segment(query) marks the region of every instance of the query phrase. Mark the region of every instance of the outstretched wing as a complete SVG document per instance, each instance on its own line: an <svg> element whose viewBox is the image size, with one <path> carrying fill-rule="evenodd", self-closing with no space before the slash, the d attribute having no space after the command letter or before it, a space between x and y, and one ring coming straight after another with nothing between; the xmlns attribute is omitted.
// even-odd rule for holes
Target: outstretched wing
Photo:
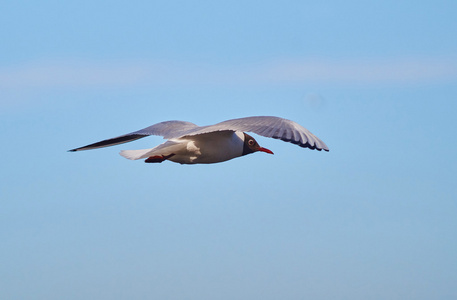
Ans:
<svg viewBox="0 0 457 300"><path fill-rule="evenodd" d="M329 149L325 143L305 128L293 121L277 117L269 116L255 116L224 121L214 125L195 128L191 129L182 135L193 135L202 134L215 131L230 130L237 131L252 132L262 136L278 139L295 144L306 148L329 151Z"/></svg>
<svg viewBox="0 0 457 300"><path fill-rule="evenodd" d="M129 142L152 135L162 136L167 139L181 136L190 130L195 129L200 127L190 122L180 121L167 121L165 122L161 122L137 131L116 137L114 138L108 139L81 147L70 150L68 150L73 152L76 151L87 150L111 146Z"/></svg>

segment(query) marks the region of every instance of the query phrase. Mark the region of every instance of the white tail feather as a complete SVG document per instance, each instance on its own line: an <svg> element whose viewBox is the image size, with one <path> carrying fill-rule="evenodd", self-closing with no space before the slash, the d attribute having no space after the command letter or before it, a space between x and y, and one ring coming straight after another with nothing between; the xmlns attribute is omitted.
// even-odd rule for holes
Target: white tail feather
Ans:
<svg viewBox="0 0 457 300"><path fill-rule="evenodd" d="M136 160L156 155L168 155L172 153L176 154L182 151L183 147L185 150L187 143L178 142L170 140L153 148L148 149L132 150L121 150L120 155L128 159L132 160Z"/></svg>
<svg viewBox="0 0 457 300"><path fill-rule="evenodd" d="M132 150L124 150L120 151L120 155L128 159L132 160L136 160L149 157L150 156L149 154L153 148L152 149L148 149Z"/></svg>

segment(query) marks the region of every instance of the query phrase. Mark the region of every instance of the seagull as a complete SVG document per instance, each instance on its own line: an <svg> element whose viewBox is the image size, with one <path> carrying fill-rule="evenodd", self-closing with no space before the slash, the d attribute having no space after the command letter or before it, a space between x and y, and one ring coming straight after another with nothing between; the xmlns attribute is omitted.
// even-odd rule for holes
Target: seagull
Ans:
<svg viewBox="0 0 457 300"><path fill-rule="evenodd" d="M323 150L329 151L327 145L305 128L293 121L273 116L255 116L228 120L210 126L198 126L194 123L183 121L169 121L161 122L137 131L70 150L72 152L101 148L125 143L152 135L162 136L167 141L153 148L138 150L121 150L120 155L131 160L145 159L145 163L160 163L166 160L182 164L207 164L223 162L238 157L257 152L273 154L271 150L260 146L254 138L244 132L251 132L266 137L278 139L295 144L301 147L319 151Z"/></svg>

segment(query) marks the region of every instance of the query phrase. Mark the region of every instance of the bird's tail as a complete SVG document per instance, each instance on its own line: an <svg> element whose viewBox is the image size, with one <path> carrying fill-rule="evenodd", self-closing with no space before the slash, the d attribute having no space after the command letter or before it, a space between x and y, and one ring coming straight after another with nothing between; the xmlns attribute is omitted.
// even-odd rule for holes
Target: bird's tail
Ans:
<svg viewBox="0 0 457 300"><path fill-rule="evenodd" d="M120 151L120 155L128 159L132 160L136 160L149 157L154 148L150 149L146 149L134 150L124 150Z"/></svg>
<svg viewBox="0 0 457 300"><path fill-rule="evenodd" d="M169 155L173 153L175 154L182 150L182 144L170 140L153 148L148 149L134 150L121 150L120 155L128 159L132 160L136 160L150 157L151 156L164 156Z"/></svg>

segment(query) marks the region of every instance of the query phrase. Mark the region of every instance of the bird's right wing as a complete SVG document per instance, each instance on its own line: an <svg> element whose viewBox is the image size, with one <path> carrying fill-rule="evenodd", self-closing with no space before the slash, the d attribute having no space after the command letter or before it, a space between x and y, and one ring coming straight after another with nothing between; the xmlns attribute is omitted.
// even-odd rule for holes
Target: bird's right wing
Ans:
<svg viewBox="0 0 457 300"><path fill-rule="evenodd" d="M152 135L162 136L167 139L181 136L190 130L198 128L198 126L190 122L182 121L166 121L164 122L158 123L140 130L116 137L91 144L81 147L69 150L72 152L76 151L87 150L111 146L125 143Z"/></svg>
<svg viewBox="0 0 457 300"><path fill-rule="evenodd" d="M325 143L305 128L293 121L277 117L269 116L254 116L224 121L213 125L199 127L188 132L187 135L196 135L210 132L227 130L248 132L252 132L260 135L266 137L278 139L295 144L301 147L313 149L329 151L329 149Z"/></svg>

